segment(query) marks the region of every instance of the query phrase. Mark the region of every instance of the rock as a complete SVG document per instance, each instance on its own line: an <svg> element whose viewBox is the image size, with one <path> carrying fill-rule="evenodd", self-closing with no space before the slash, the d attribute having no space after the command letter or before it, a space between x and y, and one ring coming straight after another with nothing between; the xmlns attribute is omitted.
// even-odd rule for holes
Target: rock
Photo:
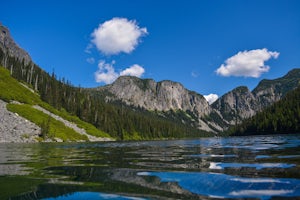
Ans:
<svg viewBox="0 0 300 200"><path fill-rule="evenodd" d="M56 120L60 121L60 122L64 123L64 125L72 129L78 133L82 135L84 135L88 137L88 140L93 142L96 141L112 141L112 139L110 138L103 138L90 135L82 128L79 128L76 124L65 119L59 116L54 114L43 108L37 105L32 106L36 109L41 111L50 116ZM59 138L54 138L54 141L57 142L62 142L64 141Z"/></svg>
<svg viewBox="0 0 300 200"><path fill-rule="evenodd" d="M151 111L167 111L174 110L191 111L194 115L198 117L199 121L199 126L203 130L209 131L213 131L208 125L201 121L201 117L207 115L211 112L211 108L205 98L201 95L196 93L197 92L190 91L183 87L183 85L179 83L167 80L167 81L156 82L151 79L140 79L136 77L128 76L121 76L112 84L102 87L97 88L98 91L107 94L113 94L105 97L107 101L120 100L128 105L132 105L136 107L141 107Z"/></svg>
<svg viewBox="0 0 300 200"><path fill-rule="evenodd" d="M210 108L208 103L203 96L194 92L190 91L185 88L179 83L171 81L163 81L158 83L151 79L147 79L143 80L136 77L124 76L120 76L113 84L98 88L97 91L105 91L110 93L115 96L108 98L115 100L121 100L129 105L139 106L149 110L167 111L170 110L181 110L185 111L189 110L195 112L198 116L202 116L210 112Z"/></svg>
<svg viewBox="0 0 300 200"><path fill-rule="evenodd" d="M243 118L248 118L254 115L258 109L259 108L258 103L255 97L247 87L243 86L241 86L227 93L220 98L215 102L212 104L212 108L219 112L221 116L228 124L233 125L240 122Z"/></svg>
<svg viewBox="0 0 300 200"><path fill-rule="evenodd" d="M16 115L12 112L8 111L6 107L7 103L1 100L0 101L0 142L14 142L18 143L31 142L37 142L36 139L40 133L41 131L40 127L20 116Z"/></svg>
<svg viewBox="0 0 300 200"><path fill-rule="evenodd" d="M63 140L59 138L55 138L57 137L53 138L53 141L58 142L63 142Z"/></svg>
<svg viewBox="0 0 300 200"><path fill-rule="evenodd" d="M278 101L284 97L286 93L297 88L300 84L300 69L293 69L284 76L280 78L272 80L262 80L258 85L252 92L246 87L238 87L224 95L211 105L215 113L218 113L220 118L224 120L225 125L223 129L229 126L238 123L240 123L243 119L251 117L260 111Z"/></svg>
<svg viewBox="0 0 300 200"><path fill-rule="evenodd" d="M24 64L26 65L33 61L31 59L31 58L28 53L17 45L14 41L10 34L9 29L0 24L0 47L4 52L10 56L15 58L22 62L24 59ZM4 65L5 65L6 62L4 62ZM6 67L8 67L7 66L3 66Z"/></svg>
<svg viewBox="0 0 300 200"><path fill-rule="evenodd" d="M210 131L222 131L235 124L240 123L243 119L251 117L261 110L271 105L284 97L287 92L297 88L300 84L300 69L294 69L284 76L280 78L272 80L262 80L254 90L250 91L247 87L243 86L238 87L222 96L210 106L203 96L194 92L188 90L179 83L171 81L166 81L156 82L151 79L140 79L136 77L124 76L120 77L113 83L109 85L97 88L96 90L105 95L107 101L113 101L120 100L129 105L137 107L141 107L151 111L155 110L160 111L179 110L192 112L198 119L199 129Z"/></svg>

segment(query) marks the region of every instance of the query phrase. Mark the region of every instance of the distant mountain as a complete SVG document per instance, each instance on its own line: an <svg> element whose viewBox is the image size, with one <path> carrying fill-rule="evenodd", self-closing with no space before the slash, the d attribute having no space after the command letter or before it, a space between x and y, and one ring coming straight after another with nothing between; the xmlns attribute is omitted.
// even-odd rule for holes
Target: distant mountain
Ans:
<svg viewBox="0 0 300 200"><path fill-rule="evenodd" d="M297 88L300 84L300 69L294 69L284 76L280 78L272 80L262 80L255 89L251 92L247 87L243 86L238 87L222 96L210 106L202 95L188 90L179 83L171 81L166 81L156 82L151 79L140 79L136 77L127 77L129 76L120 77L113 83L109 85L97 88L98 92L105 96L106 101L121 101L129 106L141 107L147 110L166 112L170 110L178 110L192 114L197 124L199 129L214 132L226 130L229 126L241 123L245 119L252 117L258 112L278 101L284 97L286 93Z"/></svg>
<svg viewBox="0 0 300 200"><path fill-rule="evenodd" d="M182 84L175 82L167 80L167 81L156 82L151 79L140 79L136 77L125 76L121 76L113 83L109 85L95 89L100 93L111 94L106 96L106 101L113 101L120 100L130 106L140 107L150 111L155 111L166 112L171 110L174 111L180 111L192 113L195 118L198 122L198 127L202 130L209 131L213 130L203 121L200 119L211 112L211 108L206 100L203 96L192 91L187 90Z"/></svg>
<svg viewBox="0 0 300 200"><path fill-rule="evenodd" d="M226 127L240 123L245 119L254 116L257 112L262 110L268 107L283 98L288 92L293 90L297 88L300 84L300 69L293 69L284 76L280 78L272 80L262 80L258 85L252 92L246 87L239 87L227 93L220 98L215 102L212 105L213 112L210 115L214 114L214 116L218 115L219 118L223 119L222 124Z"/></svg>
<svg viewBox="0 0 300 200"><path fill-rule="evenodd" d="M283 134L300 133L300 85L298 88L294 90L287 92L286 96L261 112L260 112L251 118L245 120L240 124L229 129L228 134L233 135L247 135L270 134ZM294 72L287 75L294 75L296 71L291 71Z"/></svg>
<svg viewBox="0 0 300 200"><path fill-rule="evenodd" d="M181 84L176 82L170 81L162 81L158 83L151 79L140 79L136 77L125 76L121 76L112 84L97 89L107 91L113 94L117 99L121 99L128 104L143 107L149 110L167 111L170 110L181 110L185 111L189 110L193 112L197 113L201 116L208 114L210 109L208 103L203 96L194 92L188 90Z"/></svg>
<svg viewBox="0 0 300 200"><path fill-rule="evenodd" d="M286 74L286 75L280 78L272 80L263 79L258 85L252 92L257 99L260 104L260 110L266 107L271 105L275 102L281 99L290 91L296 89L300 84L300 69L294 69L290 71Z"/></svg>

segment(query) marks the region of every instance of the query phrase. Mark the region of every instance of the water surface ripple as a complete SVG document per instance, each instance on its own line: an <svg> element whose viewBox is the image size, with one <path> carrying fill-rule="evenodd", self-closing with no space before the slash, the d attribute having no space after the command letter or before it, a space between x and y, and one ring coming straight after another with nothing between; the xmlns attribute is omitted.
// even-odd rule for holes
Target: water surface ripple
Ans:
<svg viewBox="0 0 300 200"><path fill-rule="evenodd" d="M0 144L0 199L213 199L217 198L234 199L257 199L300 198L300 135L289 135L281 136L274 136L237 137L227 138L213 138L182 140L158 141L127 142L77 143L42 144Z"/></svg>

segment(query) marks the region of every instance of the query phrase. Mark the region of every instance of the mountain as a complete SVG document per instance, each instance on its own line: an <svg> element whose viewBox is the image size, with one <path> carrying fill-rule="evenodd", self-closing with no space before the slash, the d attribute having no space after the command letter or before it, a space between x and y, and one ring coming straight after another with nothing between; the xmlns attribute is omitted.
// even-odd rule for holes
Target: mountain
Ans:
<svg viewBox="0 0 300 200"><path fill-rule="evenodd" d="M290 91L296 89L300 84L300 69L294 69L290 71L286 74L286 75L280 78L272 80L262 80L254 90L252 91L254 95L258 100L259 103L260 101L260 110L266 107L271 105L275 102L281 99Z"/></svg>
<svg viewBox="0 0 300 200"><path fill-rule="evenodd" d="M4 26L0 23L0 48L4 54L5 55L6 55L3 59L2 64L3 62L3 66L7 67L9 56L12 57L16 58L18 61L22 62L26 65L32 61L30 56L26 51L19 47L11 37L9 29Z"/></svg>
<svg viewBox="0 0 300 200"><path fill-rule="evenodd" d="M136 77L126 76L121 76L112 84L102 87L96 89L99 93L111 94L106 96L106 101L113 101L120 100L124 103L131 106L140 107L150 111L162 112L175 111L182 111L186 113L188 112L193 114L194 118L193 120L197 120L197 125L199 129L207 131L213 131L205 122L201 120L202 117L209 114L212 111L208 103L202 95L195 93L197 92L190 91L183 87L183 85L179 83L167 80L166 81L156 82L151 79L140 79Z"/></svg>
<svg viewBox="0 0 300 200"><path fill-rule="evenodd" d="M190 91L184 88L182 84L168 80L159 82L158 83L151 79L140 79L136 77L124 76L120 76L113 84L98 88L99 91L103 90L112 93L116 99L121 99L125 102L130 105L139 106L149 110L167 111L170 110L181 110L186 111L188 110L198 114L200 116L202 116L209 113L210 108L208 103L202 95Z"/></svg>
<svg viewBox="0 0 300 200"><path fill-rule="evenodd" d="M7 28L1 26L0 70L2 65L4 71L5 79L14 81L3 82L0 85L0 99L4 100L6 109L5 112L5 121L9 121L8 115L14 115L16 112L19 116L24 118L21 121L27 120L35 123L38 127L42 129L39 138L43 140L43 135L47 135L53 138L57 136L54 127L65 128L61 123L52 124L52 118L61 120L65 125L75 123L79 126L73 130L63 131L59 131L68 135L58 136L58 140L88 140L93 136L104 138L110 138L124 140L130 140L162 138L170 138L211 136L209 132L202 131L196 127L192 113L189 114L180 110L161 113L152 112L145 109L127 105L119 101L109 102L104 100L107 98L95 90L91 90L86 88L74 87L62 77L59 81L54 73L50 74L46 72L32 61L28 55L14 41L11 37ZM18 97L18 93L22 94L24 89L30 91L38 96L39 100L27 102L23 105L22 99L28 99L30 95ZM80 132L81 128L86 129L87 134L92 136L77 137L71 136L75 129ZM13 134L12 126L0 127L0 134ZM18 103L15 105L10 105L14 102ZM18 88L12 87L18 84ZM35 115L30 115L30 113L35 113ZM49 121L47 116L51 116ZM17 105L21 102L21 106ZM18 133L23 131L21 129Z"/></svg>
<svg viewBox="0 0 300 200"><path fill-rule="evenodd" d="M280 100L269 107L250 118L245 120L240 124L229 129L228 134L233 135L247 135L270 134L283 134L300 133L300 85L298 88L294 90L287 92L286 96Z"/></svg>
<svg viewBox="0 0 300 200"><path fill-rule="evenodd" d="M212 105L212 107L220 116L227 124L233 124L238 122L242 120L243 118L247 118L253 116L256 112L258 105L258 103L255 99L255 97L248 88L244 86L240 86L229 92L224 95L215 102Z"/></svg>
<svg viewBox="0 0 300 200"><path fill-rule="evenodd" d="M258 112L278 101L284 97L286 93L298 87L300 83L300 69L294 69L284 76L280 78L272 80L262 80L252 92L246 86L240 86L225 94L210 106L202 95L184 88L182 84L171 81L166 81L156 82L151 79L142 79L135 77L124 76L119 78L112 84L97 88L95 89L104 96L106 101L120 101L130 106L139 107L152 111L166 112L172 110L185 112L190 114L197 125L199 129L211 132L219 132L225 130L232 125L239 124L245 119L252 117Z"/></svg>
<svg viewBox="0 0 300 200"><path fill-rule="evenodd" d="M58 110L41 100L39 94L27 85L19 82L10 76L10 72L6 69L0 66L0 117L1 115L0 124L0 142L26 142L49 141L98 141L113 140L110 136L95 128L94 126L79 119L62 110Z"/></svg>
<svg viewBox="0 0 300 200"><path fill-rule="evenodd" d="M114 140L111 136L98 129L92 124L84 122L77 117L54 105L54 101L46 101L48 95L53 96L53 90L47 88L51 87L54 89L59 86L59 82L52 77L43 70L33 63L28 53L17 45L12 38L8 29L0 24L0 108L0 142L26 142L49 141L99 141ZM70 87L64 83L60 83L67 88ZM47 99L52 100L53 98Z"/></svg>
<svg viewBox="0 0 300 200"><path fill-rule="evenodd" d="M293 90L297 88L300 84L300 69L293 69L284 76L280 78L272 80L262 80L255 89L251 92L246 86L238 87L224 95L211 105L213 112L209 115L216 114L223 120L222 122L225 127L229 127L230 125L234 125L242 122L242 120L246 119L253 116L258 112L270 106L284 97L288 92Z"/></svg>
<svg viewBox="0 0 300 200"><path fill-rule="evenodd" d="M238 87L224 95L210 106L202 95L185 88L182 84L168 80L159 82L149 79L143 79L127 76L120 77L112 84L96 88L85 88L75 87L63 78L58 80L54 73L50 75L32 61L28 53L18 46L11 37L8 29L0 25L0 66L4 66L5 79L13 79L18 82L10 81L11 85L0 84L0 99L7 103L3 106L9 111L17 113L24 118L36 124L46 132L50 130L47 116L61 119L68 124L66 121L79 123L78 128L85 127L88 135L113 138L122 140L143 139L212 136L225 130L232 125L239 124L245 119L252 117L258 112L270 106L283 98L286 94L299 86L300 80L300 69L294 69L284 76L273 80L262 80L252 92L245 86ZM13 87L14 84L20 85L24 88L37 96L39 100L27 102L21 102L22 98L17 98L16 93L22 90ZM32 120L26 109L40 116L43 121L38 118ZM27 104L23 106L11 105L14 101ZM7 88L11 88L14 94L7 93ZM68 135L65 135L63 140L68 140ZM5 130L10 129L5 126Z"/></svg>

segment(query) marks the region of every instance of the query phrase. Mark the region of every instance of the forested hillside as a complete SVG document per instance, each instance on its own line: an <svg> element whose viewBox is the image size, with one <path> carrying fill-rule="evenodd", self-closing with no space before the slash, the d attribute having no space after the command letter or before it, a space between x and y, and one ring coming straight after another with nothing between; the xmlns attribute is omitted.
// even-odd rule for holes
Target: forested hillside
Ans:
<svg viewBox="0 0 300 200"><path fill-rule="evenodd" d="M73 86L63 78L58 79L53 72L51 75L32 62L26 62L8 54L0 48L0 65L9 70L12 77L31 86L33 90L39 93L42 100L48 103L55 108L59 110L63 109L85 121L91 123L99 129L107 133L111 136L118 139L142 139L165 138L196 137L210 135L209 133L199 130L195 127L193 127L193 123L183 124L181 120L189 121L190 117L183 114L179 111L177 112L173 111L158 114L154 112L150 112L143 109L129 107L119 102L105 102L103 96L95 94L89 90Z"/></svg>
<svg viewBox="0 0 300 200"><path fill-rule="evenodd" d="M140 139L175 138L190 137L213 136L225 130L231 125L238 124L281 99L285 96L287 92L296 88L300 85L300 69L291 70L288 74L278 79L261 81L257 87L252 91L245 87L238 87L222 96L210 106L202 95L188 90L179 83L168 81L156 82L150 79L145 80L131 77L120 77L113 83L104 87L86 89L74 86L68 81L63 78L58 78L54 73L50 74L45 71L34 63L27 52L19 47L11 37L8 29L1 25L0 30L0 66L5 67L9 75L25 85L38 94L40 99L59 111L66 112L94 126L103 133L108 133L111 137L122 140ZM241 125L229 130L235 134L240 134L280 132L291 130L298 130L296 114L294 109L288 112L280 107L273 110L280 113L275 116L266 114L256 121L252 118L247 120ZM292 100L300 99L293 96Z"/></svg>
<svg viewBox="0 0 300 200"><path fill-rule="evenodd" d="M270 134L283 134L296 133L300 133L300 86L294 90L289 92L283 99L251 118L245 121L241 124L237 126L233 127L229 130L229 134L236 135L247 135Z"/></svg>

